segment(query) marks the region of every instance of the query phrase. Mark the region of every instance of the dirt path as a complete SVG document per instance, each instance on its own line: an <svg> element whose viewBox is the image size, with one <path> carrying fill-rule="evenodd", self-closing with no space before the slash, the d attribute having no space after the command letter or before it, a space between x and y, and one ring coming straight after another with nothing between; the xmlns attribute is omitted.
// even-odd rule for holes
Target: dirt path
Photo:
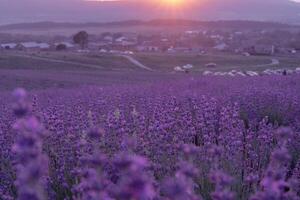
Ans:
<svg viewBox="0 0 300 200"><path fill-rule="evenodd" d="M119 55L122 57L126 59L133 64L140 68L150 71L154 71L153 69L146 66L134 58L128 55Z"/></svg>
<svg viewBox="0 0 300 200"><path fill-rule="evenodd" d="M280 61L278 59L272 58L271 61L271 63L267 64L263 64L257 65L254 67L266 67L278 65L280 64Z"/></svg>

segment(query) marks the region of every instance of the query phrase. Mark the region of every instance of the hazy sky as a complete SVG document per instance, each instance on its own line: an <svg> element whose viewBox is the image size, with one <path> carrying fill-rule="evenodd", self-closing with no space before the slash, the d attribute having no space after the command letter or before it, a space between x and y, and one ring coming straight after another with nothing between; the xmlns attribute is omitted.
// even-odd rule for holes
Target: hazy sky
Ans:
<svg viewBox="0 0 300 200"><path fill-rule="evenodd" d="M162 6L163 2L172 0L124 0L116 2L95 2L80 0L0 0L0 24L16 23L21 22L47 21L81 22L114 21L134 19L176 18L186 18L207 20L218 19L243 19L258 20L287 21L300 22L300 4L287 0L181 0L184 2L194 2L194 6L186 6L193 3L186 3L185 7L176 11ZM145 4L145 2L151 2L151 4Z"/></svg>

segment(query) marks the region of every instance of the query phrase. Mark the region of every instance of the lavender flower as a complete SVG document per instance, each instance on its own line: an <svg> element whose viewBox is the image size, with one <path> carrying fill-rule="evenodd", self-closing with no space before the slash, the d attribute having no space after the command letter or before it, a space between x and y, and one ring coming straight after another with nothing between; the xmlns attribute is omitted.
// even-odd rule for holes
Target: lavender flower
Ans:
<svg viewBox="0 0 300 200"><path fill-rule="evenodd" d="M39 200L46 199L45 192L45 183L47 172L48 164L47 166L48 161L47 157L42 153L42 144L43 128L39 122L35 117L31 116L24 116L27 112L27 108L23 107L23 104L19 104L26 98L26 94L24 90L18 89L15 93L16 95L17 107L15 107L15 113L19 118L13 127L16 131L16 139L15 143L12 148L12 152L13 152L15 156L16 178L15 184L18 190L18 195L17 199L22 200L34 199Z"/></svg>
<svg viewBox="0 0 300 200"><path fill-rule="evenodd" d="M234 194L228 189L232 183L234 179L223 172L218 170L219 171L212 171L210 174L210 180L215 186L215 190L211 195L212 199L215 200L233 200L234 198Z"/></svg>
<svg viewBox="0 0 300 200"><path fill-rule="evenodd" d="M148 160L143 157L121 153L116 157L114 162L116 167L120 170L121 176L119 180L117 185L118 189L114 192L117 199L124 200L130 199L143 200L150 200L154 199L155 195L155 191L153 186L153 182L150 177L145 170L149 167Z"/></svg>
<svg viewBox="0 0 300 200"><path fill-rule="evenodd" d="M250 200L260 200L258 199L267 200L272 199L277 200L288 199L293 200L299 199L292 189L290 183L286 181L287 169L287 163L289 163L291 159L287 147L286 149L287 141L292 137L292 133L290 129L280 128L277 132L279 143L279 147L272 152L269 166L268 167L263 178L260 183L261 191L258 191Z"/></svg>
<svg viewBox="0 0 300 200"><path fill-rule="evenodd" d="M16 90L13 97L3 90L0 95L0 199L63 199L67 200L96 199L152 200L219 199L289 199L294 200L300 197L299 189L300 111L299 75L287 78L279 76L234 78L202 77L189 78L178 76L175 81L169 80L159 82L154 78L145 85L141 84L93 86L85 86L61 88L47 88L43 90L33 90L31 95L34 99L32 106L24 90L20 89ZM82 81L68 75L70 83ZM8 102L13 100L14 115ZM61 78L49 74L49 80ZM126 74L126 78L130 79L132 75ZM289 127L278 128L281 124ZM48 161L43 154L48 154Z"/></svg>

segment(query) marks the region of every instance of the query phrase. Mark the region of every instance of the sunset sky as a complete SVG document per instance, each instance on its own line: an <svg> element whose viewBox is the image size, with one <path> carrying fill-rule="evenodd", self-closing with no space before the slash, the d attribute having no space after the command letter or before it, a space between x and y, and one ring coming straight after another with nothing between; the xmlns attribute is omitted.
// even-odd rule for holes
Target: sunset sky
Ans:
<svg viewBox="0 0 300 200"><path fill-rule="evenodd" d="M89 22L117 21L135 19L142 19L144 20L162 18L181 18L205 20L230 19L239 19L279 21L291 21L296 22L300 21L300 4L287 0L107 0L31 0L0 0L0 24L40 21Z"/></svg>

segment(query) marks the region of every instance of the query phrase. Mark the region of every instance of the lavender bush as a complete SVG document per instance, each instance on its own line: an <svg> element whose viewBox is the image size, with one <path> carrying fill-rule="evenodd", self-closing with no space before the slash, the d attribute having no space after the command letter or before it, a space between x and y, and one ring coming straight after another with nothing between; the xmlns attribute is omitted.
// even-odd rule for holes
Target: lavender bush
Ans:
<svg viewBox="0 0 300 200"><path fill-rule="evenodd" d="M205 77L187 77L174 81L151 83L139 86L128 85L120 86L84 86L77 88L34 90L27 93L21 89L17 89L13 94L1 93L0 106L1 111L0 148L0 199L26 199L99 200L198 200L202 199L223 200L241 199L264 200L299 200L300 170L300 92L299 75L286 77L275 76L247 78Z"/></svg>

